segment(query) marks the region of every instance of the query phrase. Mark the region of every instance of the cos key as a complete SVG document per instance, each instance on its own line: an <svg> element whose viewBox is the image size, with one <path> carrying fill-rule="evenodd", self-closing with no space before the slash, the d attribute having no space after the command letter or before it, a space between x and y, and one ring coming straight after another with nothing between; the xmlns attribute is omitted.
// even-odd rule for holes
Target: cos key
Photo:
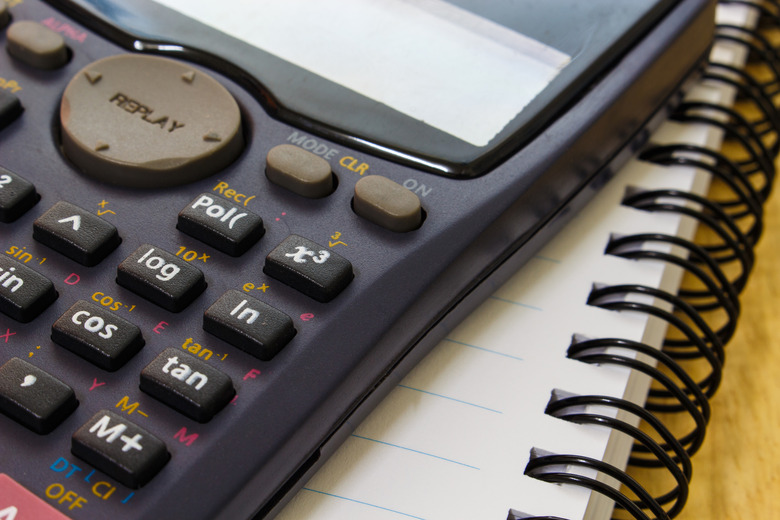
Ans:
<svg viewBox="0 0 780 520"><path fill-rule="evenodd" d="M103 369L114 372L122 366L145 345L140 329L134 324L99 306L80 300L70 308L53 324L51 337L53 341Z"/></svg>

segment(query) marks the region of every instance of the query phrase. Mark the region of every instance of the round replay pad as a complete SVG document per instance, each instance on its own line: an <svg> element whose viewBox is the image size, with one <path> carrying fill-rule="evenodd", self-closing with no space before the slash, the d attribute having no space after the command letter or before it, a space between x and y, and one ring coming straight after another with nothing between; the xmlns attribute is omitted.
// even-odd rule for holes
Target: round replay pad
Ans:
<svg viewBox="0 0 780 520"><path fill-rule="evenodd" d="M182 62L160 57L124 54L95 61L77 73L66 87L60 106L61 134L64 153L83 173L108 183L122 186L150 188L180 185L210 176L232 163L241 152L244 145L239 107L231 94L211 76Z"/></svg>

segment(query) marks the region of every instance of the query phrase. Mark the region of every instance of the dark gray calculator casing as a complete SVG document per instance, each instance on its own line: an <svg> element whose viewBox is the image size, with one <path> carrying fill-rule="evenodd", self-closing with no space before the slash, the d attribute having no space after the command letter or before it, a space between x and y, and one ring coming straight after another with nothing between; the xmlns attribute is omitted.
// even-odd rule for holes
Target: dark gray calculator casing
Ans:
<svg viewBox="0 0 780 520"><path fill-rule="evenodd" d="M13 21L34 20L60 29L72 54L66 66L52 71L35 70L0 51L0 77L22 87L15 92L25 110L0 130L0 166L34 183L41 200L12 223L0 223L0 253L23 263L53 281L59 297L28 324L0 315L0 365L18 356L72 386L80 405L53 432L41 436L0 414L0 470L72 518L163 518L212 519L270 518L326 459L364 416L449 330L556 232L646 140L650 129L663 120L706 58L712 36L715 2L703 0L662 1L572 84L545 101L550 108L519 132L485 150L435 157L374 141L351 127L318 118L278 101L260 72L233 67L220 39L203 31L202 44L210 53L197 52L186 39L195 26L183 19L169 32L138 35L148 53L166 53L161 40L184 44L184 50L169 53L216 77L236 99L241 111L246 147L234 163L211 177L183 186L157 189L122 188L84 177L61 153L58 114L61 94L76 71L104 56L132 52L135 39L105 16L95 17L89 2L45 2L24 0L9 8ZM128 488L71 454L71 436L100 410L111 410L161 439L172 457L141 489ZM161 352L170 347L200 358L231 377L237 397L205 424L194 421L140 390L139 375ZM51 341L51 325L79 299L98 305L139 326L146 344L117 371L103 370ZM204 311L229 290L238 290L291 316L296 335L266 362L203 330ZM183 257L203 272L208 287L180 312L167 311L115 282L118 265L144 243ZM350 262L355 277L330 301L322 303L263 273L266 255L290 235L299 235L336 253ZM96 266L86 267L32 239L33 221L61 200L100 215L117 228L122 243ZM176 229L177 214L203 192L230 198L263 218L266 233L244 254L230 256ZM419 229L403 233L391 232L357 215L352 208L353 188L366 168L416 192L426 215ZM264 157L273 146L288 143L322 148L338 181L335 191L327 197L309 200L267 181ZM54 482L87 500L79 507L45 496ZM154 8L144 3L134 14L149 17ZM148 26L172 18L168 12Z"/></svg>

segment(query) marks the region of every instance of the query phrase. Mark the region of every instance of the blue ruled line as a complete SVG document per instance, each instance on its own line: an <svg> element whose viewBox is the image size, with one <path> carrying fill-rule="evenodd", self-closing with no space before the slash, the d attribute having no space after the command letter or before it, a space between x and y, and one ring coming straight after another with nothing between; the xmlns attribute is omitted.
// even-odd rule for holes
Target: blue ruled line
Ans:
<svg viewBox="0 0 780 520"><path fill-rule="evenodd" d="M505 357L516 360L523 361L523 358L504 353L470 344L462 342L447 338L443 340L446 341L478 350L489 353Z"/></svg>
<svg viewBox="0 0 780 520"><path fill-rule="evenodd" d="M412 515L395 510L373 504L366 502L346 497L324 492L309 488L304 487L303 490L339 499L355 503L377 509L393 513L404 517L411 518L418 520L426 520L424 518Z"/></svg>
<svg viewBox="0 0 780 520"><path fill-rule="evenodd" d="M470 468L471 469L479 470L480 468L473 466L464 463L425 452L402 446L354 434L352 434L352 437L396 448L430 457L447 462Z"/></svg>
<svg viewBox="0 0 780 520"><path fill-rule="evenodd" d="M495 413L502 414L503 412L480 405L444 395L400 384L399 383L399 387L411 390L433 396L445 399L467 405L478 408Z"/></svg>

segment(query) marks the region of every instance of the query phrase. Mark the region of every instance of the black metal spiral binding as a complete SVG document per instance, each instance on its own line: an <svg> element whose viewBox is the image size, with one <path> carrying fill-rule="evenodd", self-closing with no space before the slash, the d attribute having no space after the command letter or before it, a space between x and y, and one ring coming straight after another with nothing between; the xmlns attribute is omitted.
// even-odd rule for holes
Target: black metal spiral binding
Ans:
<svg viewBox="0 0 780 520"><path fill-rule="evenodd" d="M734 25L727 25L723 24L717 26L717 30L715 36L715 40L735 42L747 48L752 54L754 60L769 68L775 79L764 84L766 86L776 85L780 83L780 69L777 67L780 60L776 51L769 41L757 30L747 28Z"/></svg>
<svg viewBox="0 0 780 520"><path fill-rule="evenodd" d="M759 135L764 136L774 133L775 141L780 130L780 122L778 118L778 110L773 101L774 93L769 91L767 87L751 75L743 70L724 63L710 62L707 71L701 77L705 80L723 83L735 89L742 100L750 101L763 114L763 119L749 121Z"/></svg>
<svg viewBox="0 0 780 520"><path fill-rule="evenodd" d="M648 398L645 408L627 400L606 396L569 396L562 398L552 397L545 413L576 423L606 426L630 436L635 440L634 452L629 461L630 465L665 468L675 479L676 485L673 490L652 498L640 483L611 465L583 457L567 455L546 455L531 459L526 469L526 474L548 482L570 483L589 488L614 500L616 508L625 510L637 519L651 518L645 512L653 514L655 518L675 518L682 510L688 497L688 486L692 473L690 457L702 444L710 412L707 399L715 393L720 382L725 354L721 340L692 306L678 296L655 288L631 284L612 286L594 287L587 302L604 309L645 313L662 319L681 332L711 366L711 373L699 383L694 382L672 358L679 353L670 355L639 343L615 339L574 341L569 350L570 357L594 364L614 364L628 367L648 375L665 387L664 398L672 396L679 403L671 409L666 403L658 407L676 410L678 406L687 411L695 421L695 429L677 439L652 412L653 400ZM661 439L660 443L632 424L608 415L587 410L585 406L610 407L631 414L651 427ZM610 476L638 497L632 500L619 490L576 472L577 467L591 468ZM682 384L678 385L652 363L613 352L616 347L645 355L669 368ZM688 319L684 320L672 312L657 305L629 299L632 295L639 295L668 303Z"/></svg>
<svg viewBox="0 0 780 520"><path fill-rule="evenodd" d="M587 303L608 310L643 313L660 319L677 332L672 338L668 335L660 349L640 342L621 338L590 338L575 334L568 349L568 357L588 364L621 366L645 375L653 381L643 406L619 398L604 396L553 395L546 410L549 415L584 425L601 425L622 432L635 440L629 465L664 468L675 478L675 488L653 499L630 475L602 461L574 455L552 454L533 449L525 474L544 481L581 486L612 499L617 507L638 520L674 518L684 506L691 474L691 458L702 445L711 414L710 401L722 379L726 345L734 334L740 311L739 295L744 290L755 262L754 248L764 229L763 206L771 192L776 174L775 162L780 150L780 51L761 33L763 24L780 27L780 0L720 0L721 4L746 5L760 13L760 24L756 30L723 23L716 28L716 40L745 47L752 61L765 68L763 80L749 70L711 61L702 77L704 81L724 84L734 89L739 103L750 105L758 115L748 118L743 111L704 101L683 101L670 118L681 123L703 124L717 128L738 153L733 158L705 147L682 143L646 146L638 158L664 166L680 166L708 172L726 194L713 199L678 190L629 188L622 204L646 212L680 214L709 229L708 243L699 244L673 236L653 233L611 237L604 253L632 260L665 262L680 267L689 277L677 294L639 285L594 286ZM656 416L662 413L686 413L694 426L674 435ZM682 364L700 358L709 366L709 373L697 382ZM579 473L581 467L611 477L635 498L597 479ZM652 437L614 414L600 412L611 408L642 422L656 434ZM557 517L529 515L511 510L507 520L564 520Z"/></svg>
<svg viewBox="0 0 780 520"><path fill-rule="evenodd" d="M616 238L610 241L604 253L630 259L663 261L680 267L695 277L706 287L706 291L681 288L677 295L695 311L712 310L720 309L724 312L726 321L715 333L723 344L727 343L735 332L740 310L740 305L736 289L727 281L724 274L715 267L714 276L696 263L696 259L707 257L702 248L686 240L662 234L643 234ZM643 245L653 242L678 246L682 251L691 253L691 259L669 252L642 249ZM694 346L690 339L674 339L670 338L665 341L664 346L680 349ZM686 356L680 350L675 357L697 358L701 356L695 352L689 351ZM716 263L709 258L705 263L711 270Z"/></svg>
<svg viewBox="0 0 780 520"><path fill-rule="evenodd" d="M668 340L664 342L664 350L672 357L678 359L697 359L703 357L708 361L712 369L712 374L706 379L707 383L702 388L715 386L708 391L714 393L720 381L721 369L725 361L725 352L723 343L719 337L693 307L678 296L656 288L633 284L596 287L589 296L588 304L610 310L635 311L657 317L665 321L684 335L685 340ZM670 311L653 304L629 300L630 295L646 295L671 304L674 311L679 311L687 320Z"/></svg>
<svg viewBox="0 0 780 520"><path fill-rule="evenodd" d="M570 348L574 358L590 358L587 362L619 364L650 375L664 386L669 395L676 398L680 406L689 412L696 423L695 429L678 439L649 410L627 400L606 396L572 396L559 399L555 397L548 403L546 413L578 424L595 424L609 427L632 437L636 444L629 464L649 467L663 467L675 478L676 488L652 499L641 484L611 465L582 457L563 455L545 455L532 460L526 468L526 474L548 482L572 483L589 488L614 500L617 508L624 509L638 519L649 518L644 511L652 513L655 518L673 518L681 512L687 499L689 481L692 474L690 455L698 450L702 443L709 415L708 397L714 394L720 382L724 351L720 339L700 316L694 308L677 296L655 288L638 285L594 287L587 303L606 309L648 313L662 319L682 332L696 348L710 363L712 370L703 381L696 383L668 355L637 343L618 340L599 344L592 343ZM648 355L670 367L683 383L682 388L651 364L623 355L618 355L598 347L631 346L633 351ZM589 411L580 411L585 406L606 406L632 414L651 427L663 441L658 442L634 425L607 415ZM630 499L619 490L571 470L555 469L562 464L570 467L584 467L596 470L612 477L636 495L637 499ZM671 312L653 304L626 299L627 295L649 296L668 303L686 315L693 327ZM662 508L671 502L669 509Z"/></svg>
<svg viewBox="0 0 780 520"><path fill-rule="evenodd" d="M666 520L671 518L657 501L633 478L625 472L605 462L589 457L573 455L560 455L544 453L534 449L531 454L530 460L525 470L525 474L532 477L546 482L571 484L587 488L613 500L616 505L627 511L639 520L652 520L643 510L651 512L656 520ZM568 466L584 468L594 470L615 480L635 495L637 499L633 500L620 490L595 478L560 469Z"/></svg>
<svg viewBox="0 0 780 520"><path fill-rule="evenodd" d="M720 206L708 199L696 194L673 189L641 190L635 189L622 200L623 205L651 212L672 212L689 216L697 220L718 235L722 242L721 244L699 244L718 264L723 265L736 260L740 263L741 271L737 277L729 281L739 294L743 290L755 262L755 254L747 236L736 223ZM701 209L692 209L688 203L694 203Z"/></svg>
<svg viewBox="0 0 780 520"><path fill-rule="evenodd" d="M731 191L735 198L726 200L713 200L735 220L740 221L750 216L753 220L749 229L744 233L750 238L751 244L755 245L763 232L763 197L755 188L736 163L719 153L704 147L690 144L672 144L674 145L651 146L640 154L639 159L662 165L670 165L685 166L703 170L709 172L713 178L719 180Z"/></svg>
<svg viewBox="0 0 780 520"><path fill-rule="evenodd" d="M749 157L749 160L735 161L736 165L740 167L745 177L749 179L758 174L764 177L758 192L762 200L767 200L776 172L772 154L753 125L746 120L742 115L732 109L708 102L690 102L682 102L669 118L675 121L686 123L701 123L713 126L723 131L726 137L739 145ZM727 121L721 121L716 115L728 117ZM780 141L775 141L774 146L779 145Z"/></svg>
<svg viewBox="0 0 780 520"><path fill-rule="evenodd" d="M774 80L764 82L762 84L770 98L774 98L780 91L780 54L767 38L757 29L751 29L734 25L724 25L718 25L717 39L732 41L744 46L752 53L753 61L757 61L764 65L771 73L774 77Z"/></svg>
<svg viewBox="0 0 780 520"><path fill-rule="evenodd" d="M633 438L645 453L651 453L653 458L632 457L629 463L649 467L665 468L674 478L676 485L672 490L653 499L661 506L673 502L672 506L666 511L667 515L673 518L682 511L688 496L688 483L692 476L692 464L688 453L666 427L651 413L635 403L622 399L606 396L562 396L555 390L546 410L547 414L574 423L606 426L614 430L619 431ZM583 410L590 405L602 408L608 408L630 414L647 424L664 442L659 443L647 433L630 423L614 417L593 411ZM639 507L643 507L642 503L635 502Z"/></svg>
<svg viewBox="0 0 780 520"><path fill-rule="evenodd" d="M728 279L716 260L711 257L704 248L690 241L677 237L660 233L645 233L612 238L605 249L605 254L631 259L648 259L661 260L676 264L698 278L700 282L706 286L706 290L681 289L680 295L688 300L700 300L688 302L698 311L720 308L727 312L731 320L736 321L740 312L739 293L738 287ZM682 252L667 252L647 249L643 246L653 243L665 244Z"/></svg>
<svg viewBox="0 0 780 520"><path fill-rule="evenodd" d="M693 395L699 404L715 394L721 382L725 353L719 338L693 308L677 296L658 289L636 285L623 285L598 288L591 292L589 303L605 309L613 310L639 312L660 318L683 333L688 338L695 351L680 352L665 343L662 351L673 359L689 359L703 357L709 365L710 373L699 382L695 383L700 392L684 387L683 392L686 396ZM626 300L622 297L631 294L644 294L672 304L676 310L680 311L699 329L700 335L681 318L674 313L651 304ZM703 439L703 429L698 429L700 437L694 442L695 437L681 439L694 452L699 448L695 443ZM656 397L679 397L676 392L672 391L670 386L665 384L667 390L655 393ZM631 367L643 372L649 372L643 366L638 365ZM693 414L691 407L685 408ZM661 376L655 379L662 380Z"/></svg>
<svg viewBox="0 0 780 520"><path fill-rule="evenodd" d="M719 4L728 4L745 5L760 11L763 20L771 20L774 25L780 25L780 7L775 0L767 0L764 2L758 2L754 0L719 0ZM774 10L770 9L766 4L774 6Z"/></svg>
<svg viewBox="0 0 780 520"><path fill-rule="evenodd" d="M567 353L568 357L590 364L623 366L648 375L663 388L651 389L644 407L651 412L687 412L695 424L693 430L677 438L689 456L695 454L703 443L711 412L709 401L700 388L683 368L664 352L646 344L621 338L605 338L591 339L575 335ZM672 375L670 376L661 371L658 366L665 368ZM674 378L680 382L675 384ZM643 358L635 354L642 354Z"/></svg>

